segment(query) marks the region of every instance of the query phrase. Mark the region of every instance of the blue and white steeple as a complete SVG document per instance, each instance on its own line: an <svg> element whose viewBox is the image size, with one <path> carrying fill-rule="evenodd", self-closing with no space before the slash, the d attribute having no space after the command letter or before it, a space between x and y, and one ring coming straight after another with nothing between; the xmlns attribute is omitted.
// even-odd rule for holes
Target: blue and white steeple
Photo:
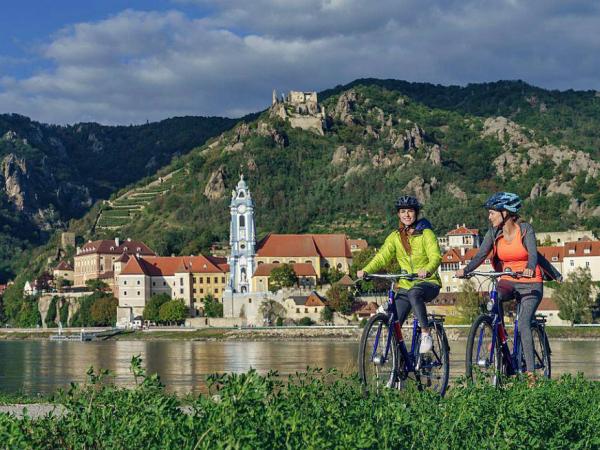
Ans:
<svg viewBox="0 0 600 450"><path fill-rule="evenodd" d="M231 221L230 224L230 241L231 253L229 258L230 270L230 279L228 290L235 293L246 293L250 291L250 279L254 272L256 265L255 257L256 235L254 220L254 206L250 192L242 174L240 180L232 194L230 206Z"/></svg>

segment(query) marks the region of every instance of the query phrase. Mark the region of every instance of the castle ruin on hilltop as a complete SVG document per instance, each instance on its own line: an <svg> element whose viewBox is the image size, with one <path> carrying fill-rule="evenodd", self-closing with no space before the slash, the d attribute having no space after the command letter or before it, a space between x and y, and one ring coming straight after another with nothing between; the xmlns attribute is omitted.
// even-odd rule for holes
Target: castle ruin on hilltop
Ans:
<svg viewBox="0 0 600 450"><path fill-rule="evenodd" d="M282 93L281 98L279 98L274 88L272 97L271 116L279 117L284 120L289 120L291 127L312 131L323 136L326 123L325 107L318 105L317 92L290 91L285 97Z"/></svg>

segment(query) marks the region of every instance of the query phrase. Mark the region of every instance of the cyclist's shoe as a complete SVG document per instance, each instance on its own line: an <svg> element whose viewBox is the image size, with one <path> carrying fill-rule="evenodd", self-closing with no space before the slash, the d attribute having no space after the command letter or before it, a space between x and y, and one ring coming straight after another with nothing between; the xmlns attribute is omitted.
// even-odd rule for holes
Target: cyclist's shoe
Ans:
<svg viewBox="0 0 600 450"><path fill-rule="evenodd" d="M430 334L422 334L421 339L419 351L422 354L427 353L431 351L433 346L433 342L432 338Z"/></svg>
<svg viewBox="0 0 600 450"><path fill-rule="evenodd" d="M387 314L387 309L386 305L380 305L377 310L377 313L380 313Z"/></svg>

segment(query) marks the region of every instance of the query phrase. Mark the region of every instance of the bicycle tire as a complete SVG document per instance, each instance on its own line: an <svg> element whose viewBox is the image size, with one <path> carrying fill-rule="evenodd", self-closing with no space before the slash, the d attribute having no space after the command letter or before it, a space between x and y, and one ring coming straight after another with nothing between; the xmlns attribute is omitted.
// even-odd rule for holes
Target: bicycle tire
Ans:
<svg viewBox="0 0 600 450"><path fill-rule="evenodd" d="M398 347L395 336L389 324L390 319L386 314L380 313L371 317L365 326L361 337L358 360L359 377L366 390L378 390L384 387L396 387L397 379L399 355L398 354ZM391 333L391 338L389 351L387 360L382 358L387 340L388 333Z"/></svg>
<svg viewBox="0 0 600 450"><path fill-rule="evenodd" d="M551 353L546 333L544 327L537 322L533 322L531 327L534 347L534 354L535 370L543 369L543 377L550 379L551 377Z"/></svg>
<svg viewBox="0 0 600 450"><path fill-rule="evenodd" d="M493 331L492 320L490 316L483 314L476 318L471 327L468 338L467 343L465 359L465 374L468 380L475 382L482 380L489 382L495 386L500 385L502 376L506 372L501 352L501 344L497 336L491 360L488 352L493 338ZM482 341L481 345L479 345L480 336ZM485 353L481 354L482 348ZM479 348L479 355L476 353ZM475 343L477 339L477 346Z"/></svg>
<svg viewBox="0 0 600 450"><path fill-rule="evenodd" d="M433 341L433 347L431 352L418 356L419 360L418 380L421 389L430 389L440 394L440 396L444 396L448 385L449 377L450 355L450 350L445 330L442 323L434 321L430 329Z"/></svg>

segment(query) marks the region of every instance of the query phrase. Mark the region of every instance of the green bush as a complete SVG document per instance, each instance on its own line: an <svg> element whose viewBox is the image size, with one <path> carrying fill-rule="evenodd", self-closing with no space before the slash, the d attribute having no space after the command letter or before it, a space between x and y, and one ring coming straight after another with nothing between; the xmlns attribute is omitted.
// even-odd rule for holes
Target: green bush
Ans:
<svg viewBox="0 0 600 450"><path fill-rule="evenodd" d="M166 392L158 376L145 374L139 357L133 357L131 367L136 386L130 390L108 385L105 371L88 371L88 385L73 384L67 392L56 395L54 399L72 413L63 415L21 420L6 414L0 414L0 438L6 448L125 448L137 449L160 448L210 449L217 448L265 448L274 449L305 448L422 448L425 442L428 448L592 449L600 447L600 383L567 375L555 381L541 380L533 389L517 379L502 389L485 386L456 385L444 399L428 391L383 389L380 393L365 392L355 377L341 376L334 371L324 372L317 370L296 374L282 380L276 373L261 377L254 370L247 373L209 376L209 393L187 399L185 411L178 398Z"/></svg>
<svg viewBox="0 0 600 450"><path fill-rule="evenodd" d="M309 317L303 317L298 321L298 325L301 326L310 326L314 325L315 322Z"/></svg>

